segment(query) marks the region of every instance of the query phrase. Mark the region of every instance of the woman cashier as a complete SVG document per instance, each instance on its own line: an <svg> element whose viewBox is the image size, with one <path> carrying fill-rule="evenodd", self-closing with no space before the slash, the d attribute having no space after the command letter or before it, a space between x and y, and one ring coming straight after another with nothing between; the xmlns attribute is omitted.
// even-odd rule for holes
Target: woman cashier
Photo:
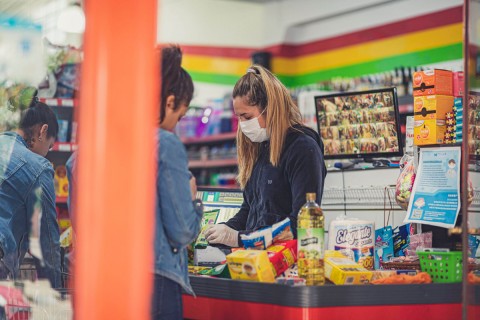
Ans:
<svg viewBox="0 0 480 320"><path fill-rule="evenodd" d="M210 244L221 244L232 247L238 247L241 242L240 235L271 225L289 217L294 235L296 237L297 214L305 201L306 193L317 193L317 203L321 202L326 172L323 155L323 144L318 134L313 130L302 125L302 118L299 110L292 100L287 89L271 72L254 64L236 84L233 91L233 103L235 114L240 119L237 137L237 146L239 171L237 179L243 191L244 201L238 213L224 224L213 225L206 232L206 237Z"/></svg>

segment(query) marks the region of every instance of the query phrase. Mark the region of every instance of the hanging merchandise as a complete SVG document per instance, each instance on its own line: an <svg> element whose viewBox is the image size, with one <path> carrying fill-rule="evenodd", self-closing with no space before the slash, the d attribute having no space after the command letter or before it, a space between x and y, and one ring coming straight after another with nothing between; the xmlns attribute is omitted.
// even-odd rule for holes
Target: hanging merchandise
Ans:
<svg viewBox="0 0 480 320"><path fill-rule="evenodd" d="M409 246L410 238L409 240L410 226L409 224L405 224L394 229L393 232L393 244L394 256L397 257L406 256L406 250Z"/></svg>
<svg viewBox="0 0 480 320"><path fill-rule="evenodd" d="M380 269L381 263L384 262L388 262L394 256L393 237L393 233L391 225L386 227L382 228L375 231L375 269Z"/></svg>
<svg viewBox="0 0 480 320"><path fill-rule="evenodd" d="M413 187L415 181L416 173L414 162L414 156L405 154L400 161L401 167L401 172L396 185L396 202L402 209L407 210L409 203L411 194Z"/></svg>
<svg viewBox="0 0 480 320"><path fill-rule="evenodd" d="M419 164L415 180L405 222L418 223L426 224L448 228L454 227L460 210L460 173L461 147L444 147L442 148L421 148Z"/></svg>

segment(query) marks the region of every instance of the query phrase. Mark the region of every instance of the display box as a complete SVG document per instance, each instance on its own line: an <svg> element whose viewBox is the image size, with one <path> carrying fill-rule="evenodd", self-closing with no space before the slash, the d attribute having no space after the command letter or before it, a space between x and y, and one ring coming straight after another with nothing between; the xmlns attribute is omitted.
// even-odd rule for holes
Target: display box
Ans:
<svg viewBox="0 0 480 320"><path fill-rule="evenodd" d="M446 130L445 120L427 119L429 120L415 120L414 127L414 144L418 146L425 145L439 144L443 144Z"/></svg>
<svg viewBox="0 0 480 320"><path fill-rule="evenodd" d="M275 279L274 271L268 257L267 251L263 250L239 250L232 253L227 256L227 262L232 280L233 279L274 283Z"/></svg>
<svg viewBox="0 0 480 320"><path fill-rule="evenodd" d="M370 282L372 277L372 272L364 268L360 265L337 251L326 250L325 255L325 277L335 284L338 285L346 285L365 284Z"/></svg>
<svg viewBox="0 0 480 320"><path fill-rule="evenodd" d="M464 73L462 72L454 72L453 75L453 96L458 97L462 97L464 92Z"/></svg>
<svg viewBox="0 0 480 320"><path fill-rule="evenodd" d="M421 120L436 119L445 120L447 112L453 112L454 100L453 96L431 95L428 96L414 97L414 120Z"/></svg>
<svg viewBox="0 0 480 320"><path fill-rule="evenodd" d="M433 69L435 70L430 70L415 72L413 76L413 95L416 96L439 95L444 95L453 96L453 74L451 71L438 69Z"/></svg>
<svg viewBox="0 0 480 320"><path fill-rule="evenodd" d="M296 262L297 258L297 240L292 240L284 242L278 243L267 248L268 256L277 276L283 273L291 266Z"/></svg>

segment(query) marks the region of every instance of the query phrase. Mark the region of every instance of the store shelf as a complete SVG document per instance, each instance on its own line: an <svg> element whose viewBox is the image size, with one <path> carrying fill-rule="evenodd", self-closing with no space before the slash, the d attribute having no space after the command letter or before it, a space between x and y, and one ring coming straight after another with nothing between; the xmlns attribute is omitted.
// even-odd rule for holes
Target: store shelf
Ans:
<svg viewBox="0 0 480 320"><path fill-rule="evenodd" d="M204 168L227 167L231 167L239 165L236 158L231 158L233 159L229 159L207 160L191 160L189 163L189 169Z"/></svg>
<svg viewBox="0 0 480 320"><path fill-rule="evenodd" d="M76 144L68 143L64 143L56 142L51 150L51 151L62 152L72 152L78 149Z"/></svg>
<svg viewBox="0 0 480 320"><path fill-rule="evenodd" d="M74 99L51 98L39 98L39 102L40 101L46 104L51 107L53 106L64 107L77 107L78 105L78 100Z"/></svg>
<svg viewBox="0 0 480 320"><path fill-rule="evenodd" d="M57 196L56 199L56 203L59 204L66 204L67 202L68 197L61 197Z"/></svg>
<svg viewBox="0 0 480 320"><path fill-rule="evenodd" d="M227 132L229 133L225 133L207 136L203 137L195 138L182 138L181 141L185 144L202 144L219 142L223 141L234 140L236 137L236 132Z"/></svg>
<svg viewBox="0 0 480 320"><path fill-rule="evenodd" d="M229 184L225 185L206 185L198 186L198 188L207 188L224 189L231 189L240 190L240 186L237 184Z"/></svg>

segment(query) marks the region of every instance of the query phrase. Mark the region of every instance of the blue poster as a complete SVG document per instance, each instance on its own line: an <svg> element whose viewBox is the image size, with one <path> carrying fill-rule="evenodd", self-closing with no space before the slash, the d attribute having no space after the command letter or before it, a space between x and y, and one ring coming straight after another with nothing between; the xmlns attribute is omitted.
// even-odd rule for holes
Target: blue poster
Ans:
<svg viewBox="0 0 480 320"><path fill-rule="evenodd" d="M405 223L418 223L450 228L454 227L456 221L460 210L460 171L461 147L443 147L441 148L424 148L420 149L420 155L419 164L405 221Z"/></svg>

